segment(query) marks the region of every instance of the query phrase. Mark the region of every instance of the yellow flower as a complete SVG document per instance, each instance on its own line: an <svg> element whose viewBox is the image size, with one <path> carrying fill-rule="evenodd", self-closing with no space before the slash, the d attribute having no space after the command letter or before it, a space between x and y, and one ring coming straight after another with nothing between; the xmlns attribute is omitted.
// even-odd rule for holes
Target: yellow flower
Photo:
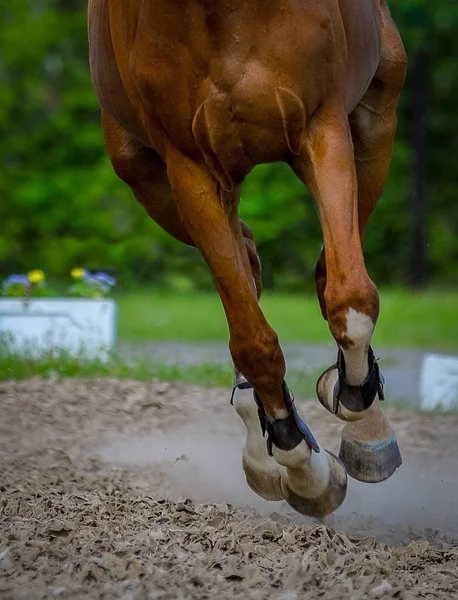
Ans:
<svg viewBox="0 0 458 600"><path fill-rule="evenodd" d="M43 281L44 281L45 277L44 271L40 270L34 270L30 272L29 272L27 276L31 283L39 283Z"/></svg>
<svg viewBox="0 0 458 600"><path fill-rule="evenodd" d="M86 270L82 268L73 268L70 273L73 279L78 280L84 279L83 278L86 272Z"/></svg>

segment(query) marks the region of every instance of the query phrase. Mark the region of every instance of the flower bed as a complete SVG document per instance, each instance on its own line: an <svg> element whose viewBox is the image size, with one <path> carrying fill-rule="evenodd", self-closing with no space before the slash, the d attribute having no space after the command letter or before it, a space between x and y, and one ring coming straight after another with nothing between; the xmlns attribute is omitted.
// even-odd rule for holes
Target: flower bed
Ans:
<svg viewBox="0 0 458 600"><path fill-rule="evenodd" d="M115 284L115 279L104 273L92 274L83 269L74 269L71 273L73 280L67 291L69 297L56 296L51 288L47 285L43 271L32 271L26 275L13 275L4 280L1 287L0 310L0 338L15 352L35 356L54 350L65 351L74 356L104 359L108 358L109 352L116 342L117 310L115 301L106 297Z"/></svg>

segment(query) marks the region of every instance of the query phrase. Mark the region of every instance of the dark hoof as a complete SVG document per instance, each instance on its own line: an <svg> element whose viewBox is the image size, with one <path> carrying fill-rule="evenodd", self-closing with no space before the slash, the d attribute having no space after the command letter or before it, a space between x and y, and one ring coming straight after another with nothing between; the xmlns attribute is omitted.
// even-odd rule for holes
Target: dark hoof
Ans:
<svg viewBox="0 0 458 600"><path fill-rule="evenodd" d="M364 439L355 428L355 424L349 424L343 428L339 457L346 468L348 475L359 481L367 483L377 483L388 479L402 463L402 459L395 435L390 427L386 432L386 436L379 439ZM357 425L364 425L364 420L356 424Z"/></svg>
<svg viewBox="0 0 458 600"><path fill-rule="evenodd" d="M318 496L312 498L301 496L290 487L289 482L288 475L283 475L281 481L281 485L283 496L286 502L299 513L310 517L321 518L331 514L342 504L346 496L347 488L347 475L344 466L340 460L330 452L325 451L328 461L330 469L330 476L327 488Z"/></svg>

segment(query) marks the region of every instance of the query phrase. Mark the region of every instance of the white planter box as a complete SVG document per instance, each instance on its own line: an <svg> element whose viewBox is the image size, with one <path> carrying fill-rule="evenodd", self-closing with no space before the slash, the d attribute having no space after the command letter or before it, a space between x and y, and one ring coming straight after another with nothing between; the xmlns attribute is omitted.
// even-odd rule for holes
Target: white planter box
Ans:
<svg viewBox="0 0 458 600"><path fill-rule="evenodd" d="M26 353L36 356L46 351L63 349L73 356L107 359L109 351L116 343L117 311L116 303L110 299L97 300L77 298L34 298L30 299L16 298L0 298L0 338L8 338L14 350L22 354Z"/></svg>

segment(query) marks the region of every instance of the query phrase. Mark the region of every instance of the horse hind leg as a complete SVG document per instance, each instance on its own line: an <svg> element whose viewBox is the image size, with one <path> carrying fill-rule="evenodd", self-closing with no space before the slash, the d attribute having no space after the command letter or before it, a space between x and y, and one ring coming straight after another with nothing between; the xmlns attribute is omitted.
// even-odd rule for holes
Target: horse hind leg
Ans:
<svg viewBox="0 0 458 600"><path fill-rule="evenodd" d="M362 238L370 217L383 191L389 171L396 128L396 107L399 94L405 78L406 62L405 54L398 32L390 20L384 31L384 49L379 69L364 99L351 116L350 122L355 150L355 162L358 180L359 218L360 233ZM343 429L340 455L347 468L348 472L353 478L366 482L378 482L389 478L401 464L402 460L395 434L383 412L379 400L383 399L379 394L365 418L348 423Z"/></svg>
<svg viewBox="0 0 458 600"><path fill-rule="evenodd" d="M379 299L376 287L368 276L364 263L358 226L358 187L350 128L345 112L333 106L323 106L310 124L310 129L304 145L304 155L294 162L294 168L299 177L308 185L315 197L323 230L326 271L326 285L322 299L330 331L339 347L339 364L330 369L318 380L317 391L323 405L329 410L346 418L366 409L372 404L379 381L372 373L370 341L379 314ZM371 389L367 390L366 383L369 377ZM369 405L365 405L369 393Z"/></svg>
<svg viewBox="0 0 458 600"><path fill-rule="evenodd" d="M234 385L231 399L231 403L244 423L246 430L246 437L244 446L242 450L242 465L246 478L247 483L253 491L267 500L274 501L283 500L280 467L268 453L265 439L260 425L258 409L253 398L253 390L251 385L238 369L234 367ZM248 279L251 279L258 302L262 292L262 286L261 265L253 235L249 227L243 222L239 220L238 213L235 209L230 217L230 226L243 260L245 273Z"/></svg>
<svg viewBox="0 0 458 600"><path fill-rule="evenodd" d="M288 452L283 452L278 450L269 452L266 443L264 432L261 428L259 409L254 401L251 386L240 372L235 369L234 391L231 400L246 427L246 439L242 454L242 464L249 487L267 500L286 500L293 508L310 516L322 517L336 509L346 496L346 474L339 460L329 452L311 453L310 458L305 443ZM252 278L259 302L262 290L261 265L251 230L243 222L239 222L238 215L234 212L230 222L235 239L240 239L240 230L242 234L248 261L244 260L246 276ZM304 496L308 499L304 503Z"/></svg>
<svg viewBox="0 0 458 600"><path fill-rule="evenodd" d="M328 495L331 499L325 500L319 496L312 505L308 501L307 512L316 516L321 516L337 505L336 498L343 499L346 491L338 484L345 480L345 474L336 458L324 452L316 456L313 452L310 458L314 463L314 469L302 470L297 471L297 463L304 461L307 465L307 457L304 457L304 448L300 447L295 453L290 454L285 452L283 457L277 454L283 466L269 453L266 443L265 434L261 428L259 410L254 400L252 387L241 373L235 368L234 388L231 401L246 427L246 438L242 453L242 464L249 487L255 492L268 500L282 500L286 498L289 503L300 512L304 512L304 500L294 491L295 487L303 492L309 493L314 487L322 485L320 478L324 480L335 471L340 477L333 476L332 481L337 483L329 487ZM242 253L245 248L247 258L244 262L247 278L252 278L258 301L260 300L262 289L261 266L252 232L243 222L239 222L238 216L235 212L231 220L231 228L235 239L241 239L240 231L243 237L244 248L239 245ZM294 475L288 477L287 464L296 467ZM330 461L335 470L329 468ZM310 471L315 474L310 477Z"/></svg>
<svg viewBox="0 0 458 600"><path fill-rule="evenodd" d="M295 453L286 453L279 459L283 468L268 450L265 437L265 432L261 429L259 409L253 398L253 388L242 374L235 368L234 388L231 401L246 427L246 438L242 453L242 464L248 485L254 492L268 500L281 500L286 499L297 511L320 517L336 508L345 495L345 474L338 460L328 453L312 454L309 461L313 463L313 468L307 467L297 470L297 464L308 463L303 447L299 447ZM242 254L246 254L244 265L247 278L252 280L259 301L262 289L261 266L253 236L250 230L244 223L239 221L237 213L234 212L230 221L234 239L239 240L238 246ZM326 497L320 496L312 501L308 500L305 512L303 494L323 486L323 481L327 482L328 475L333 483L327 489ZM292 466L294 470L288 475L288 465ZM300 493L294 493L294 482ZM244 246L239 243L243 238Z"/></svg>
<svg viewBox="0 0 458 600"><path fill-rule="evenodd" d="M278 499L280 495L298 511L311 516L323 516L332 512L340 505L345 497L347 482L345 469L339 460L321 449L298 415L288 389L284 381L286 366L277 336L266 320L259 306L246 244L240 223L235 215L233 192L223 191L208 169L171 148L168 152L168 173L179 213L196 246L201 252L211 271L225 311L230 333L230 349L234 365L252 386L256 405L244 419L247 429L257 436L251 450L252 458L260 457L260 464L252 460L250 465L255 472L260 466L261 472L247 478L252 487L261 495ZM265 450L262 446L262 433L267 433L270 452L279 466L274 471L275 485L264 493L259 482L263 474Z"/></svg>
<svg viewBox="0 0 458 600"><path fill-rule="evenodd" d="M399 35L391 20L387 17L384 33L384 44L380 66L368 91L349 119L354 149L358 196L358 228L362 239L370 217L383 191L389 171L396 125L396 107L399 94L405 79L406 57ZM371 393L366 405L358 406L354 403L349 409L336 399L337 386L345 379L353 378L353 383L358 383L358 375L361 370L361 358L366 349L356 347L353 352L353 366L348 351L342 364L343 356L340 352L340 361L324 373L317 383L317 393L322 405L348 423L343 429L340 456L350 476L363 482L380 482L391 476L402 461L395 434L381 409L380 400L384 399L381 380L372 350L368 349L369 373L359 390L347 387L347 394L356 396L365 385ZM327 270L326 252L324 248L315 270L318 297L324 318L328 320L328 311L326 302ZM341 372L344 367L347 377ZM370 375L374 379L370 385Z"/></svg>

